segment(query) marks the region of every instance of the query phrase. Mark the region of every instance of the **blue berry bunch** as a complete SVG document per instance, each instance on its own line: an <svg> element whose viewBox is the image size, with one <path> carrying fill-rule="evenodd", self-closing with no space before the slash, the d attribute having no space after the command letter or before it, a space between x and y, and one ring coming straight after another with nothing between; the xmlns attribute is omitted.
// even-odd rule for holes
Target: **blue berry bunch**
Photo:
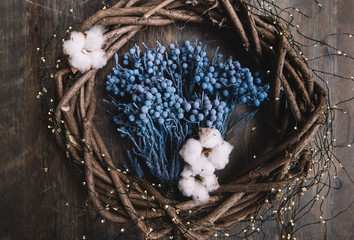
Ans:
<svg viewBox="0 0 354 240"><path fill-rule="evenodd" d="M122 63L118 64L118 56L115 55L116 65L107 77L106 86L110 99L106 101L113 105L112 115L118 131L122 137L129 137L133 144L132 152L128 154L133 168L139 177L143 177L146 167L152 176L164 182L174 183L178 180L182 165L178 152L188 136L197 132L200 127L211 127L216 128L222 133L226 132L227 123L236 104L246 104L250 106L258 107L267 98L268 84L262 85L259 73L252 74L248 68L241 68L240 63L229 58L225 63L221 62L222 55L215 53L211 61L207 58L206 47L196 40L193 44L187 40L181 47L176 43L169 44L168 49L164 46L157 42L155 49L151 49L144 44L144 51L137 45L124 54Z"/></svg>

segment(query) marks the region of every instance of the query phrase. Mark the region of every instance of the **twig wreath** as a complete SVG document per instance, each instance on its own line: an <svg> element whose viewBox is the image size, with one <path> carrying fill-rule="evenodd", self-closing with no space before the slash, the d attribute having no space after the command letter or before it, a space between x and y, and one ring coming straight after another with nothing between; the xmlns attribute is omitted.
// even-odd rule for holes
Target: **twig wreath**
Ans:
<svg viewBox="0 0 354 240"><path fill-rule="evenodd" d="M312 73L302 58L291 46L288 41L288 33L279 20L252 12L243 1L220 0L216 1L150 1L122 0L111 8L99 11L84 21L78 31L85 32L94 25L101 25L110 29L104 35L103 49L107 59L111 58L137 33L145 26L162 26L172 24L179 21L213 25L213 26L233 28L238 35L246 52L255 56L255 62L270 58L275 73L270 82L269 96L273 102L275 121L279 122L282 139L276 147L264 155L257 158L244 172L243 176L231 182L221 186L205 201L190 200L181 202L164 195L159 189L159 185L131 175L116 166L100 134L93 121L96 106L95 79L98 69L90 69L78 77L75 82L69 81L70 75L75 73L69 68L62 69L55 74L56 88L59 101L55 109L55 117L65 131L55 133L57 141L72 157L86 180L89 196L95 208L102 217L115 222L124 223L133 222L145 234L146 238L156 239L180 233L188 239L205 239L213 232L230 226L242 220L248 219L261 209L269 207L278 200L277 195L272 189L280 189L290 183L306 179L311 163L306 147L321 125L323 119L326 96L324 89L317 83L313 81ZM108 199L115 204L106 205ZM203 210L191 214L196 209Z"/></svg>

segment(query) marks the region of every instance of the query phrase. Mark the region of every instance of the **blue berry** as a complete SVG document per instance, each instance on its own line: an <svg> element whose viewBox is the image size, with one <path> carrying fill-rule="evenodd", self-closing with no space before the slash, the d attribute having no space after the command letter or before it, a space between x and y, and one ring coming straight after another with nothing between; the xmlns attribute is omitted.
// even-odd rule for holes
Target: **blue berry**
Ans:
<svg viewBox="0 0 354 240"><path fill-rule="evenodd" d="M196 119L195 115L190 115L189 119L191 122L195 122L196 120Z"/></svg>
<svg viewBox="0 0 354 240"><path fill-rule="evenodd" d="M201 121L204 119L204 115L201 113L200 113L196 116L198 116L198 120Z"/></svg>

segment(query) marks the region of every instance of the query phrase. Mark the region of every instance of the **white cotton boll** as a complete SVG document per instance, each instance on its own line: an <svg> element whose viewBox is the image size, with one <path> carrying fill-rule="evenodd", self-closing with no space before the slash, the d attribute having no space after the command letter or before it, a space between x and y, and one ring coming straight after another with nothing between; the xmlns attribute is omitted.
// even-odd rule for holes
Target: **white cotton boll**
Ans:
<svg viewBox="0 0 354 240"><path fill-rule="evenodd" d="M182 172L181 172L180 176L185 178L192 177L194 178L194 175L190 165L186 164L185 165Z"/></svg>
<svg viewBox="0 0 354 240"><path fill-rule="evenodd" d="M69 60L70 65L75 68L82 72L85 72L91 68L91 60L90 56L82 52L79 52L75 54L71 56L71 57Z"/></svg>
<svg viewBox="0 0 354 240"><path fill-rule="evenodd" d="M209 152L207 158L212 165L217 169L222 169L226 166L229 161L229 156L232 150L233 150L233 146L229 143L225 141L222 142L222 143L211 149L211 152Z"/></svg>
<svg viewBox="0 0 354 240"><path fill-rule="evenodd" d="M178 183L178 187L180 191L181 191L183 195L187 197L191 197L193 195L195 187L195 181L194 176L190 177L186 177L182 176L181 177Z"/></svg>
<svg viewBox="0 0 354 240"><path fill-rule="evenodd" d="M92 27L87 31L85 32L86 36L86 43L84 47L86 49L90 51L100 50L105 40L103 35L104 29L103 27L99 25L96 25Z"/></svg>
<svg viewBox="0 0 354 240"><path fill-rule="evenodd" d="M202 179L202 183L206 188L209 192L213 191L219 188L219 187L216 175L215 174L211 174L211 175L204 176Z"/></svg>
<svg viewBox="0 0 354 240"><path fill-rule="evenodd" d="M201 128L199 131L199 135L201 144L203 148L212 148L216 146L217 145L222 143L223 139L220 133L217 129L209 128Z"/></svg>
<svg viewBox="0 0 354 240"><path fill-rule="evenodd" d="M204 155L200 155L200 156L197 161L197 162L190 166L192 170L194 175L206 176L214 173L215 169L215 168L208 160Z"/></svg>
<svg viewBox="0 0 354 240"><path fill-rule="evenodd" d="M72 33L71 31L70 39L66 41L63 43L63 47L64 53L71 56L76 54L82 50L85 44L85 37L83 33L74 31Z"/></svg>
<svg viewBox="0 0 354 240"><path fill-rule="evenodd" d="M105 66L107 62L107 57L106 59L105 52L102 50L98 50L96 51L90 52L89 55L91 59L91 63L93 67L94 68L98 69L101 68Z"/></svg>
<svg viewBox="0 0 354 240"><path fill-rule="evenodd" d="M193 194L193 200L196 201L204 201L208 200L210 196L209 195L208 191L204 185L200 182L195 182Z"/></svg>
<svg viewBox="0 0 354 240"><path fill-rule="evenodd" d="M202 150L202 147L199 141L195 140L197 139L189 138L191 139L188 139L179 152L180 156L184 159L184 161L190 164L191 165L195 164L198 160Z"/></svg>

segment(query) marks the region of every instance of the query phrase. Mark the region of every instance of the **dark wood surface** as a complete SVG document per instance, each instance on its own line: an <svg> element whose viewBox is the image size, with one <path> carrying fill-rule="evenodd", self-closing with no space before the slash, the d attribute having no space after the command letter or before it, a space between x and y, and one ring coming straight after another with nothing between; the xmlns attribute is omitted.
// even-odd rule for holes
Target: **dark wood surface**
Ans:
<svg viewBox="0 0 354 240"><path fill-rule="evenodd" d="M37 70L40 55L36 51L43 41L50 37L58 24L74 27L102 6L101 1L43 0L13 0L0 2L1 35L0 54L0 83L0 194L0 239L83 239L116 239L122 226L108 221L102 224L101 219L96 213L85 208L87 197L86 189L79 181L66 158L54 142L47 125L48 115L42 111L41 103L36 97L40 90ZM312 19L296 15L296 21L301 31L315 38L321 38L330 33L337 32L354 32L353 26L354 20L353 14L354 4L353 0L337 1L324 1L322 12ZM213 34L214 30L191 25L148 29L137 36L129 44L144 41L152 46L156 39L163 43L179 40L198 38L208 44L210 51L218 45L222 45L225 53L237 56L239 51L233 45L233 40L227 33ZM299 230L298 239L354 239L352 209L324 225L315 225ZM339 111L334 127L338 147L335 152L350 174L354 172L353 157L353 148L348 148L347 144L353 142L353 104L345 103L340 106L348 111L345 115ZM327 199L323 216L328 217L335 215L353 201L353 187L342 169L338 175L343 181L343 188L338 191L333 191ZM353 75L352 65L353 61L329 56L312 62L314 68L333 73L349 76ZM115 146L120 143L108 122L104 104L100 102L96 119L97 125L101 127L104 136L115 157L120 158L123 152ZM353 81L344 81L331 77L323 76L329 82L332 104L353 97ZM353 39L346 35L330 37L326 41L354 56ZM316 14L317 6L310 1L279 1L283 6L295 6L308 14ZM305 54L310 57L328 54L329 48L321 44L316 48L306 49ZM267 235L266 239L281 239L277 234L278 226L274 223L269 223L263 230ZM231 165L241 167L250 152L242 151ZM241 141L235 141L236 146L241 149L250 148L249 138L244 136ZM138 234L132 229L118 239L139 239ZM319 209L314 209L309 215L319 217ZM259 132L262 140L270 134L265 131ZM226 169L224 175L230 175L232 167ZM74 10L73 15L67 15L70 8ZM44 172L43 167L48 167L48 173ZM248 132L246 127L240 136ZM304 39L298 38L300 42L307 43ZM262 150L251 149L253 153ZM306 217L299 225L306 223Z"/></svg>

